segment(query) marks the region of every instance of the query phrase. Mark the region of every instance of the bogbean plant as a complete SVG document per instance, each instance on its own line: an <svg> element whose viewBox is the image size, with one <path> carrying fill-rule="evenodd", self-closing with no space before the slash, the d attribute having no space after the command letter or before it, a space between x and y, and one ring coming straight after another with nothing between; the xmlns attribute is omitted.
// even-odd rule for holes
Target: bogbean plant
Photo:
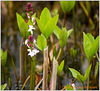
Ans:
<svg viewBox="0 0 100 91"><path fill-rule="evenodd" d="M53 57L55 57L57 55L56 59L58 62L59 63L57 67L57 72L58 76L60 76L64 66L64 61L60 62L61 60L58 61L59 58L61 54L61 52L65 46L67 42L68 37L69 37L73 30L74 29L67 30L64 26L61 30L57 25L57 21L58 23L59 16L58 14L53 17L51 17L50 11L45 7L42 11L40 15L40 19L39 20L36 16L36 13L33 14L33 9L31 4L29 2L27 5L27 11L26 16L27 14L28 19L25 23L25 20L17 13L16 12L17 17L17 21L21 36L25 39L25 40L24 44L27 45L27 51L29 52L28 54L31 58L33 60L29 60L31 61L31 72L30 77L31 75L30 82L30 88L31 90L34 89L35 85L35 55L41 51L43 52L45 48L49 45L47 41L51 34L54 33L56 36L58 38L60 47L58 55L56 53L56 49L54 45L53 52ZM88 34L83 33L84 37L83 45L85 53L89 62L90 62L90 60L93 56L96 52L97 54L98 47L98 43L99 37L95 38L97 39L95 41L94 38L91 34L88 33ZM79 72L74 69L70 68L69 69L72 73L73 77L77 78L79 81L83 83L83 87L84 85L84 83L89 75L91 68L92 65L89 65L88 69L87 69L85 74L84 76L79 73ZM70 4L66 0L66 3L70 5L69 6L70 7L65 7L65 2L61 1L61 6L64 12L65 13L69 13L67 12L71 11L75 4L75 2L71 2ZM33 30L35 30L36 31L34 27L32 26L34 26L37 21L37 24L41 33L41 35L38 35L37 39L37 43L36 40L34 38L33 34ZM68 86L68 83L66 87L70 87L72 89L69 84ZM71 5L71 3L73 3L73 5Z"/></svg>
<svg viewBox="0 0 100 91"><path fill-rule="evenodd" d="M21 36L26 40L25 43L26 44L28 49L26 50L30 53L27 55L30 55L32 59L31 62L31 72L30 89L34 89L35 85L35 60L34 56L39 52L39 50L41 51L43 51L47 46L47 41L51 34L54 33L57 37L59 39L59 43L61 48L60 50L66 45L67 41L67 39L73 30L72 29L68 31L67 30L66 28L62 28L62 30L57 26L57 22L59 17L58 13L56 16L52 17L51 16L50 11L45 7L42 11L40 17L40 19L39 19L36 17L35 17L36 13L33 14L32 10L32 6L29 2L27 5L27 11L30 13L26 13L28 18L28 19L25 23L25 20L17 13L16 12L17 17L17 21ZM32 30L36 29L33 27L35 23L35 18L36 20L37 24L41 32L41 36L40 34L37 38L37 44L36 41L33 37L33 32ZM60 75L64 65L64 60L60 65L60 67L58 64L58 75ZM59 56L57 59L58 61ZM59 68L62 67L62 69ZM40 49L38 50L36 49Z"/></svg>

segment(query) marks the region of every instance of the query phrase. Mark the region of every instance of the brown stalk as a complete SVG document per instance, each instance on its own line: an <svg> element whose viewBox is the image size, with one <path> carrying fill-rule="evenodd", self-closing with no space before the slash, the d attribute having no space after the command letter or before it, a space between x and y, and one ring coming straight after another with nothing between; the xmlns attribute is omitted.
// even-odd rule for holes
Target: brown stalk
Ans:
<svg viewBox="0 0 100 91"><path fill-rule="evenodd" d="M47 48L44 49L44 56L43 69L43 86L42 84L43 90L47 90L47 81L48 69L48 45Z"/></svg>
<svg viewBox="0 0 100 91"><path fill-rule="evenodd" d="M56 90L56 85L57 73L57 66L58 62L55 60L55 56L53 60L53 64L52 77L51 90Z"/></svg>

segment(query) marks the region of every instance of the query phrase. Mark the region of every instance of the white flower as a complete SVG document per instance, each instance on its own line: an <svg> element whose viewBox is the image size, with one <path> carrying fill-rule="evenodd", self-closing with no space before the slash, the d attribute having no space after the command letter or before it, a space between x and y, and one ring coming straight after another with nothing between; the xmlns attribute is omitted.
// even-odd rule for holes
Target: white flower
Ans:
<svg viewBox="0 0 100 91"><path fill-rule="evenodd" d="M31 51L31 49L27 49L28 52L29 50L29 54L27 55L30 55L32 57L38 53L39 53L39 50L35 49Z"/></svg>
<svg viewBox="0 0 100 91"><path fill-rule="evenodd" d="M32 36L33 34L33 33L32 29L36 29L31 25L29 25L29 30L27 31L31 32Z"/></svg>

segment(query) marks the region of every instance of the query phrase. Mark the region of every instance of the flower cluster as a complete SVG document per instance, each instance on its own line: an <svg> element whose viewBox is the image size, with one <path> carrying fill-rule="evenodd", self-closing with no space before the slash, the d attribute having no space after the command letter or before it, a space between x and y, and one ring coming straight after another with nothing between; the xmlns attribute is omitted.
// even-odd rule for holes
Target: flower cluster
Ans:
<svg viewBox="0 0 100 91"><path fill-rule="evenodd" d="M34 16L33 13L34 15L33 10L31 3L28 3L27 6L26 10L27 10L26 14L28 18L28 20L26 20L26 22L27 24L29 19L31 23L31 24L27 26L29 27L28 32L30 32L30 36L28 38L27 40L26 38L25 45L27 45L28 49L26 50L29 52L28 56L29 55L32 57L38 53L40 51L36 49L35 46L36 41L33 37L33 31L31 31L36 29L32 26L35 25L36 21ZM31 25L32 24L34 25Z"/></svg>
<svg viewBox="0 0 100 91"><path fill-rule="evenodd" d="M36 29L32 26L35 25L36 24L36 20L34 16L33 7L32 9L32 4L29 2L27 5L26 11L27 10L26 14L31 23L32 24L34 24L32 25L29 25L29 30L28 30L33 36L33 33L32 28L34 30ZM26 20L26 23L28 23L28 20Z"/></svg>

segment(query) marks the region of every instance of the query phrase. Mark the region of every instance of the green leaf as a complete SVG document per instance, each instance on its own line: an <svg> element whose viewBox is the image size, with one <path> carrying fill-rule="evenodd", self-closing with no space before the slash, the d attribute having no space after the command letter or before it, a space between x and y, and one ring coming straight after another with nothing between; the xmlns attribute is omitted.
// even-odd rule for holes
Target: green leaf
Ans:
<svg viewBox="0 0 100 91"><path fill-rule="evenodd" d="M1 65L4 66L5 66L7 58L7 51L3 52L2 48L1 50Z"/></svg>
<svg viewBox="0 0 100 91"><path fill-rule="evenodd" d="M66 30L62 30L61 32L60 30L59 37L59 43L61 48L62 48L66 45L68 36L68 32Z"/></svg>
<svg viewBox="0 0 100 91"><path fill-rule="evenodd" d="M53 32L56 26L59 16L60 15L57 15L55 16L49 20L45 27L45 29L43 33L43 34L46 38L47 40L48 38Z"/></svg>
<svg viewBox="0 0 100 91"><path fill-rule="evenodd" d="M7 83L3 84L5 85L1 85L0 89L1 87L1 90L5 90L5 89L7 85Z"/></svg>
<svg viewBox="0 0 100 91"><path fill-rule="evenodd" d="M76 76L81 74L76 70L72 68L69 68L69 69L71 72L73 76L73 77L77 78L78 77Z"/></svg>
<svg viewBox="0 0 100 91"><path fill-rule="evenodd" d="M44 24L37 18L36 17L36 21L41 32L42 33L44 33L44 27L46 27L42 25Z"/></svg>
<svg viewBox="0 0 100 91"><path fill-rule="evenodd" d="M94 77L96 78L97 74L98 74L99 66L99 62L96 62L95 71Z"/></svg>
<svg viewBox="0 0 100 91"><path fill-rule="evenodd" d="M88 67L88 68L85 73L85 77L84 75L86 81L86 79L87 79L90 73L91 68L92 64Z"/></svg>
<svg viewBox="0 0 100 91"><path fill-rule="evenodd" d="M45 7L41 13L40 17L40 21L37 17L36 19L38 26L41 32L45 37L47 40L48 38L53 32L56 26L59 16L60 15L57 15L52 18L51 17L49 10L46 8Z"/></svg>
<svg viewBox="0 0 100 91"><path fill-rule="evenodd" d="M94 40L94 37L89 33L86 34L92 44L93 44Z"/></svg>
<svg viewBox="0 0 100 91"><path fill-rule="evenodd" d="M83 43L84 51L87 57L88 61L92 60L91 59L97 51L99 47L99 35L94 41L94 38L91 34L87 33L89 34L85 34L83 31L83 36L84 40Z"/></svg>
<svg viewBox="0 0 100 91"><path fill-rule="evenodd" d="M94 55L93 53L94 56L95 52L96 54L99 48L99 36L94 40L93 44L93 48L92 46L93 51Z"/></svg>
<svg viewBox="0 0 100 91"><path fill-rule="evenodd" d="M29 34L28 29L28 25L21 16L17 13L16 14L17 18L17 22L20 32L21 36L26 39L28 38Z"/></svg>
<svg viewBox="0 0 100 91"><path fill-rule="evenodd" d="M49 10L47 10L49 9L45 7L42 11L40 16L40 20L42 23L44 27L51 18L51 15Z"/></svg>
<svg viewBox="0 0 100 91"><path fill-rule="evenodd" d="M66 86L66 90L73 90L73 89L68 83Z"/></svg>
<svg viewBox="0 0 100 91"><path fill-rule="evenodd" d="M85 82L85 77L84 76L80 74L81 75L77 75L77 80L83 83Z"/></svg>
<svg viewBox="0 0 100 91"><path fill-rule="evenodd" d="M45 37L44 37L42 34L38 36L37 40L37 44L40 50L43 51L47 46L47 41Z"/></svg>
<svg viewBox="0 0 100 91"><path fill-rule="evenodd" d="M59 40L59 34L61 30L60 29L57 25L54 30L54 33Z"/></svg>
<svg viewBox="0 0 100 91"><path fill-rule="evenodd" d="M57 68L57 73L60 77L61 72L62 72L64 65L64 59L60 64L60 66L58 63Z"/></svg>
<svg viewBox="0 0 100 91"><path fill-rule="evenodd" d="M75 1L60 1L60 4L62 9L64 13L68 13L69 12L73 9L75 5Z"/></svg>
<svg viewBox="0 0 100 91"><path fill-rule="evenodd" d="M91 42L85 33L83 31L83 40L84 38L83 43L84 51L87 57L88 61L90 61L90 59L91 59L93 55L92 50L92 43Z"/></svg>
<svg viewBox="0 0 100 91"><path fill-rule="evenodd" d="M69 29L71 30L68 30L68 34L67 39L73 31L73 29Z"/></svg>

